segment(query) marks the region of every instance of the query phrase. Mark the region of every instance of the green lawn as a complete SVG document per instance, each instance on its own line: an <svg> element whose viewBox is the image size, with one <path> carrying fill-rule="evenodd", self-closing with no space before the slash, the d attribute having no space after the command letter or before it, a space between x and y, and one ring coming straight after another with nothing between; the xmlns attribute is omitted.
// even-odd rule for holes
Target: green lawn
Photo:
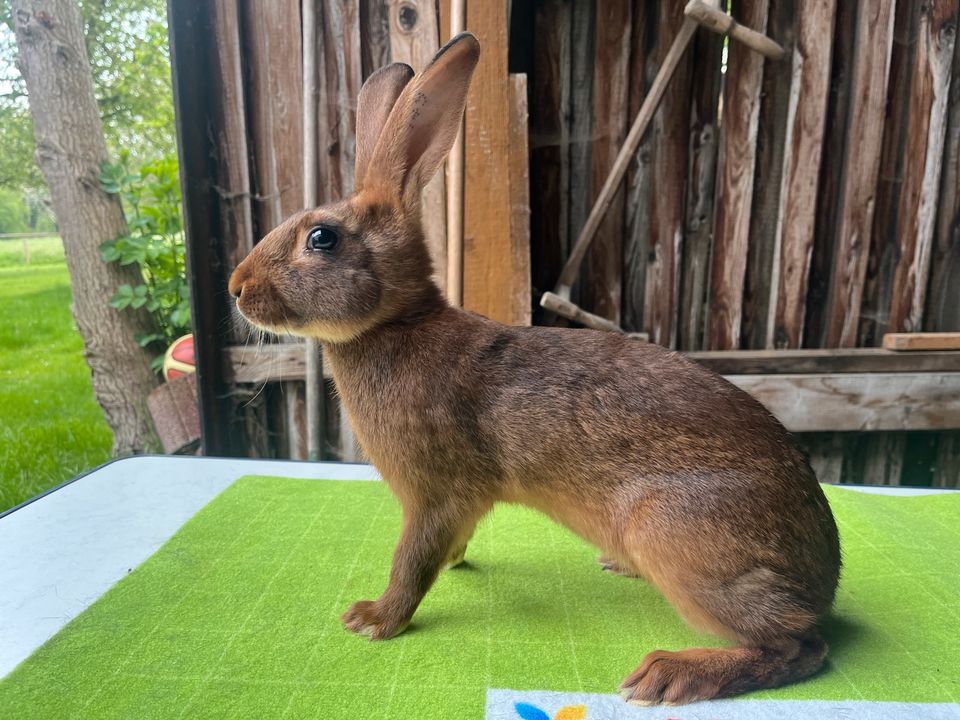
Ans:
<svg viewBox="0 0 960 720"><path fill-rule="evenodd" d="M109 458L111 434L94 399L89 372L82 355L82 342L70 313L70 285L59 237L29 240L30 264L25 263L22 240L0 240L0 511L29 498Z"/></svg>

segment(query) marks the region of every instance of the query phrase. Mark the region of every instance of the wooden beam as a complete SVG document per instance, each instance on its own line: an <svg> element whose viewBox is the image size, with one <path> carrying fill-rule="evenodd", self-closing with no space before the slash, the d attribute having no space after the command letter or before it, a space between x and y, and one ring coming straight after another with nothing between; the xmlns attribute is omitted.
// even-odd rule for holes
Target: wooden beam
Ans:
<svg viewBox="0 0 960 720"><path fill-rule="evenodd" d="M830 80L832 43L836 0L800 0L797 15L798 30L793 59L793 77L787 115L786 155L784 159L775 242L766 347L797 348L801 345L817 208L818 185Z"/></svg>
<svg viewBox="0 0 960 720"><path fill-rule="evenodd" d="M748 253L749 229L753 196L754 171L764 57L738 42L729 45L729 61L724 90L724 119L721 134L714 244L711 268L708 325L708 346L712 349L736 349L740 343L744 282ZM740 21L747 26L765 33L769 0L744 0L740 5Z"/></svg>
<svg viewBox="0 0 960 720"><path fill-rule="evenodd" d="M700 363L723 375L746 374L828 374L877 372L892 373L947 372L960 372L960 352L921 351L909 353L899 353L877 348L843 349L711 351L687 353L687 357Z"/></svg>
<svg viewBox="0 0 960 720"><path fill-rule="evenodd" d="M728 376L729 380L755 397L792 432L828 431L925 430L960 428L960 372L948 373L879 373L834 375L750 375Z"/></svg>
<svg viewBox="0 0 960 720"><path fill-rule="evenodd" d="M890 350L904 351L925 350L960 350L960 333L886 333L883 338L883 347Z"/></svg>
<svg viewBox="0 0 960 720"><path fill-rule="evenodd" d="M921 351L901 353L875 348L860 348L843 350L786 350L706 351L685 353L687 357L723 375L767 375L897 373L941 373L960 372L960 351ZM258 346L236 346L225 349L232 382L239 384L258 384L266 382L304 379L305 361L302 351L296 345L282 344L267 344ZM331 378L329 368L325 367L325 377Z"/></svg>
<svg viewBox="0 0 960 720"><path fill-rule="evenodd" d="M509 150L510 85L508 81L508 24L506 0L488 3L468 2L466 27L475 35L484 49L474 73L467 99L465 138L464 248L463 255L463 307L508 324L511 320L511 296L509 264L503 261L511 255L510 213L504 210L510 207Z"/></svg>
<svg viewBox="0 0 960 720"><path fill-rule="evenodd" d="M893 3L888 0L863 0L859 5L857 21L857 41L854 47L850 109L847 131L846 153L838 236L828 294L825 345L833 347L851 347L856 345L861 304L873 221L875 192L882 147L885 105L894 23Z"/></svg>

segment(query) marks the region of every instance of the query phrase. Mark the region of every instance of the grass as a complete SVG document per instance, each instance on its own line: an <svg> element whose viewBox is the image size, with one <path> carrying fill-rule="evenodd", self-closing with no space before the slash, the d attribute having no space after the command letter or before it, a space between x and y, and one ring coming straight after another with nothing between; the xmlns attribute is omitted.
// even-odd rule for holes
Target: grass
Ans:
<svg viewBox="0 0 960 720"><path fill-rule="evenodd" d="M81 338L70 313L70 283L60 240L56 237L28 239L30 263L25 262L22 239L0 241L0 512L108 459L112 435L94 398L89 371L85 363Z"/></svg>

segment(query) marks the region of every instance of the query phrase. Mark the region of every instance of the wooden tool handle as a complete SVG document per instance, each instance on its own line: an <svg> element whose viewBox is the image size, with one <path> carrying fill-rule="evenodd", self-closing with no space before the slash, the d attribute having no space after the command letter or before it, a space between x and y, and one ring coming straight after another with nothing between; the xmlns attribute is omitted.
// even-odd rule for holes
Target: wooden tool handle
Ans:
<svg viewBox="0 0 960 720"><path fill-rule="evenodd" d="M590 328L621 333L625 332L616 324L606 319L583 310L573 303L551 292L545 292L541 298L541 306L548 310L568 319Z"/></svg>
<svg viewBox="0 0 960 720"><path fill-rule="evenodd" d="M699 24L718 33L728 35L733 39L746 45L757 52L773 60L779 60L784 57L785 51L783 47L765 35L737 23L732 17L721 10L701 0L691 0L686 6L684 12L686 16L693 19Z"/></svg>

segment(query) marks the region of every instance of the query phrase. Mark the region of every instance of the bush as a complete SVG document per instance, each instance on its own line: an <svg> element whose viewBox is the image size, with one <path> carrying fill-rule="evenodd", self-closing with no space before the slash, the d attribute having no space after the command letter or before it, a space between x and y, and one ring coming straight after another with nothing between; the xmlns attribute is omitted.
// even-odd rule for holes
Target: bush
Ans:
<svg viewBox="0 0 960 720"><path fill-rule="evenodd" d="M136 339L143 347L162 342L164 349L177 338L191 331L189 290L186 278L178 169L176 158L170 157L142 165L138 170L131 169L129 153L122 153L117 163L103 163L100 181L105 191L119 195L123 204L129 228L129 234L102 244L100 249L103 260L124 265L137 264L144 281L138 285L121 284L109 302L116 309L145 308L155 319L158 332L139 332ZM164 358L162 354L153 359L153 369L159 372Z"/></svg>

